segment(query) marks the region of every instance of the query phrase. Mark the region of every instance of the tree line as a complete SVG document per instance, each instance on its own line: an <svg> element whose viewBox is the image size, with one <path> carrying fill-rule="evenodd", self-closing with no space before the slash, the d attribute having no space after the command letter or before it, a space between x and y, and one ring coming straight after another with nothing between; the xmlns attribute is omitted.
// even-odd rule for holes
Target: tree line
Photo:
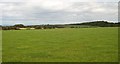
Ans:
<svg viewBox="0 0 120 64"><path fill-rule="evenodd" d="M48 25L50 24L46 25L33 25L25 26L22 24L17 24L13 26L2 26L2 30L20 30L20 28L26 28L28 31L30 28L41 29L50 29L61 28L65 28L61 25Z"/></svg>
<svg viewBox="0 0 120 64"><path fill-rule="evenodd" d="M105 21L93 21L95 22L90 22L82 23L70 24L73 25L87 25L92 26L105 27L120 27L120 22L116 23L109 22Z"/></svg>
<svg viewBox="0 0 120 64"><path fill-rule="evenodd" d="M79 27L83 25L86 26L84 25L89 26L94 27L92 26L99 27L120 27L120 22L116 23L109 22L105 21L95 21L93 22L79 23L74 24L70 24L58 25L48 25L50 24L44 25L31 25L25 26L22 24L16 24L13 26L1 26L2 28L2 30L20 30L20 28L25 28L29 30L30 28L41 29L49 29L62 28L67 28L65 27L69 26L69 28L79 28L77 27L81 28ZM74 25L74 26L73 27L73 25Z"/></svg>

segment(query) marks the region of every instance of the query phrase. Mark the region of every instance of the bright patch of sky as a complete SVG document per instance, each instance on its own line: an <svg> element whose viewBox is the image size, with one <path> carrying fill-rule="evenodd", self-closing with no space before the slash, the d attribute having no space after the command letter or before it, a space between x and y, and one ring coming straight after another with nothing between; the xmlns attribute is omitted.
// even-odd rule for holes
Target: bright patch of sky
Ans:
<svg viewBox="0 0 120 64"><path fill-rule="evenodd" d="M55 24L78 23L90 21L99 20L104 20L112 22L117 22L118 20L118 0L0 0L0 24L5 25L12 25L20 23L27 25L44 24Z"/></svg>

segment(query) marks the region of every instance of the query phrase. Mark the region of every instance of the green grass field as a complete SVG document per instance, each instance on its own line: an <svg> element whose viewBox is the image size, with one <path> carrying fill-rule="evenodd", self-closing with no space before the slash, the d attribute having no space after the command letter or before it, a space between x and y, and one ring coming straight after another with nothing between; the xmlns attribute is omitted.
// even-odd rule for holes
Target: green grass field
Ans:
<svg viewBox="0 0 120 64"><path fill-rule="evenodd" d="M0 29L0 62L2 62L2 31Z"/></svg>
<svg viewBox="0 0 120 64"><path fill-rule="evenodd" d="M76 28L70 29L72 28L54 29L34 30L13 30L3 31L2 36L3 34L3 56L2 61L5 62L117 62L118 60L118 28L112 28L108 27L110 28Z"/></svg>

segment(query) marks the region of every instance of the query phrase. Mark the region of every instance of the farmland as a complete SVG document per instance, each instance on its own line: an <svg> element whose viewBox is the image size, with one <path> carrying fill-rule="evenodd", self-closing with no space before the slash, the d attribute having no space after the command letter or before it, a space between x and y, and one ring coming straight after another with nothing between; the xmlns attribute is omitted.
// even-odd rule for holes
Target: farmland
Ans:
<svg viewBox="0 0 120 64"><path fill-rule="evenodd" d="M2 61L5 62L117 62L118 60L118 28L116 27L109 27L105 28L106 27L102 28L70 28L52 29L28 30L3 30L2 33L3 37L2 35L3 53L2 57L3 55Z"/></svg>
<svg viewBox="0 0 120 64"><path fill-rule="evenodd" d="M0 29L0 62L2 62L2 31Z"/></svg>

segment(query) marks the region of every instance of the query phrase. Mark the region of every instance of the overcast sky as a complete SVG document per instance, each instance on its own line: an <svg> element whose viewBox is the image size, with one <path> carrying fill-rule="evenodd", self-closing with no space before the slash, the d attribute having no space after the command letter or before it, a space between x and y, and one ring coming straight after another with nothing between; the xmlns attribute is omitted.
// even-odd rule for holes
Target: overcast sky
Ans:
<svg viewBox="0 0 120 64"><path fill-rule="evenodd" d="M4 25L8 25L21 24L27 25L44 24L56 24L73 23L78 23L91 21L100 20L106 20L112 22L117 22L118 20L118 1L120 0L0 0L0 24Z"/></svg>

